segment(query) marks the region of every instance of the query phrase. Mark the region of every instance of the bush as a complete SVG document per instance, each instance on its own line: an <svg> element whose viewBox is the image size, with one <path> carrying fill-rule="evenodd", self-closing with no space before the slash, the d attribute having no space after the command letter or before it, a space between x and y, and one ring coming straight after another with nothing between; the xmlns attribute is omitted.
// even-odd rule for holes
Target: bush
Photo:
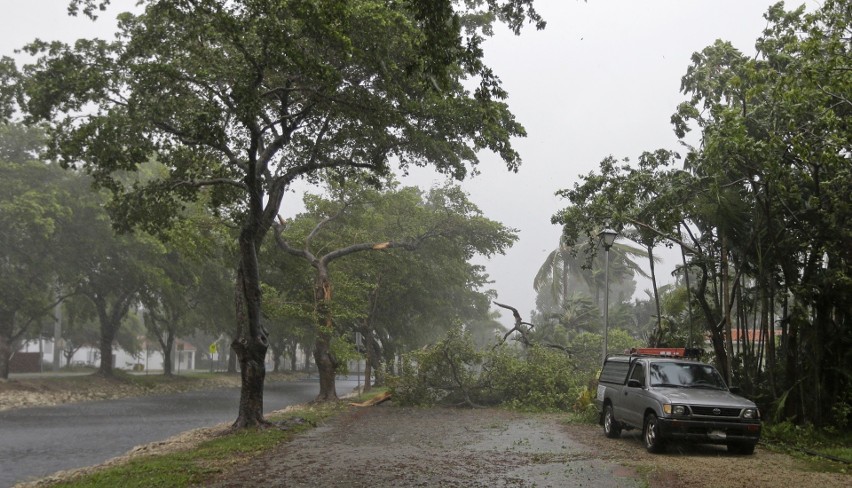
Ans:
<svg viewBox="0 0 852 488"><path fill-rule="evenodd" d="M478 404L487 398L482 391L484 387L481 382L479 373L482 366L483 354L476 351L469 333L463 332L459 327L449 331L445 338L433 346L404 355L400 375L396 377L390 376L388 382L393 396L402 405L430 405L438 403L455 404L461 403Z"/></svg>
<svg viewBox="0 0 852 488"><path fill-rule="evenodd" d="M492 350L477 351L469 334L454 328L442 341L431 347L404 355L401 374L388 380L395 399L405 405L461 404L480 405L505 404L518 409L532 411L575 411L587 413L592 396L586 387L587 379L578 373L570 359L564 352L539 346L535 346L522 350L512 349L504 344Z"/></svg>
<svg viewBox="0 0 852 488"><path fill-rule="evenodd" d="M583 389L583 383L578 376L570 359L564 352L539 346L534 346L522 351L513 351L506 347L500 347L491 355L493 368L494 389L498 392L503 401L514 408L525 410L559 410L566 411L572 408Z"/></svg>

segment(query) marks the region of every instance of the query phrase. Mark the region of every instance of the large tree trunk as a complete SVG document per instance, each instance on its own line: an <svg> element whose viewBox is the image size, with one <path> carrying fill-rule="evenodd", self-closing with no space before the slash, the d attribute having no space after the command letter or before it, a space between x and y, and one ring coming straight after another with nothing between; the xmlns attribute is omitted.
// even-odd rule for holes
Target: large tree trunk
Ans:
<svg viewBox="0 0 852 488"><path fill-rule="evenodd" d="M166 376L171 376L173 371L172 357L172 353L174 350L174 335L170 333L167 333L167 337L164 343L161 340L161 347L163 351L163 374Z"/></svg>
<svg viewBox="0 0 852 488"><path fill-rule="evenodd" d="M309 373L311 372L311 358L313 346L307 346L307 345L302 348L303 355L304 353L304 358L303 371Z"/></svg>
<svg viewBox="0 0 852 488"><path fill-rule="evenodd" d="M289 348L290 354L289 358L290 360L290 371L294 373L297 369L297 361L298 343L294 340L292 340Z"/></svg>
<svg viewBox="0 0 852 488"><path fill-rule="evenodd" d="M246 341L246 344L234 342L233 347L236 352L240 364L241 384L241 393L239 407L239 415L233 424L233 428L244 428L269 424L263 417L263 394L265 375L265 364L266 346L258 341Z"/></svg>
<svg viewBox="0 0 852 488"><path fill-rule="evenodd" d="M269 340L268 357L272 360L273 370L276 373L282 370L281 365L282 367L283 358L287 351L286 339L280 337L276 337L277 341Z"/></svg>
<svg viewBox="0 0 852 488"><path fill-rule="evenodd" d="M320 391L315 401L320 402L337 400L335 381L335 372L338 362L331 351L331 343L334 327L330 307L332 296L332 290L331 283L328 277L328 271L325 267L319 266L315 290L316 308L316 315L318 323L318 332L314 348L314 357L318 370L320 382Z"/></svg>
<svg viewBox="0 0 852 488"><path fill-rule="evenodd" d="M319 372L320 388L320 392L315 400L316 402L334 401L338 399L336 392L335 379L335 371L337 362L330 350L330 344L331 338L329 334L322 332L317 336L315 344L314 357Z"/></svg>
<svg viewBox="0 0 852 488"><path fill-rule="evenodd" d="M281 359L282 355L279 351L273 350L273 372L277 373L278 372L280 371Z"/></svg>
<svg viewBox="0 0 852 488"><path fill-rule="evenodd" d="M4 333L0 335L0 379L6 380L9 378L10 368L10 361L13 351L11 339Z"/></svg>
<svg viewBox="0 0 852 488"><path fill-rule="evenodd" d="M10 370L10 361L15 349L13 345L15 342L15 326L16 312L5 310L0 312L0 378L5 380L9 378Z"/></svg>
<svg viewBox="0 0 852 488"><path fill-rule="evenodd" d="M66 341L66 348L61 352L65 358L65 366L69 368L72 366L72 361L75 354L78 348L69 348Z"/></svg>
<svg viewBox="0 0 852 488"><path fill-rule="evenodd" d="M105 377L112 377L114 373L113 354L113 350L112 346L114 341L117 327L116 327L108 321L102 321L100 329L100 342L99 346L100 356L100 364L97 373Z"/></svg>
<svg viewBox="0 0 852 488"><path fill-rule="evenodd" d="M381 361L377 349L377 345L374 339L374 334L368 323L363 329L362 343L364 348L365 356L364 383L364 392L370 391L373 386L379 386L378 381L374 382L372 380L374 370L378 380L379 372L381 365Z"/></svg>
<svg viewBox="0 0 852 488"><path fill-rule="evenodd" d="M371 385L372 369L371 362L369 356L365 359L364 375L363 392L369 392L372 386Z"/></svg>
<svg viewBox="0 0 852 488"><path fill-rule="evenodd" d="M299 347L298 342L297 344L295 340L291 342L289 349L290 369L291 372L295 372L298 362L296 356Z"/></svg>
<svg viewBox="0 0 852 488"><path fill-rule="evenodd" d="M131 302L136 295L136 290L126 290L114 297L109 301L103 296L107 294L102 291L90 290L89 299L95 307L98 316L100 327L100 365L96 374L112 378L114 369L113 358L113 344L117 333L121 326L121 321L126 315Z"/></svg>
<svg viewBox="0 0 852 488"><path fill-rule="evenodd" d="M263 415L263 392L265 376L265 361L268 344L267 334L260 324L260 297L259 275L257 263L257 247L250 231L244 230L239 239L241 259L237 274L235 297L237 332L231 345L240 364L241 384L241 392L238 415L231 427L237 429L269 425Z"/></svg>

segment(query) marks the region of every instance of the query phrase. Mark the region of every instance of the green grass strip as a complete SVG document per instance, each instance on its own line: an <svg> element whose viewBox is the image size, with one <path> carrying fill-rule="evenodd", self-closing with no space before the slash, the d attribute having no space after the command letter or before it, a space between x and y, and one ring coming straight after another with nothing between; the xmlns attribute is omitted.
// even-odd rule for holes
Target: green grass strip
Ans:
<svg viewBox="0 0 852 488"><path fill-rule="evenodd" d="M338 402L303 406L289 411L283 415L271 415L266 419L279 427L245 430L227 434L204 442L193 448L174 452L136 457L123 464L103 468L88 474L78 475L70 479L49 485L58 487L89 488L183 487L204 484L245 460L292 439L296 435L315 426L345 410L350 401L363 402L385 390L375 389L368 394Z"/></svg>

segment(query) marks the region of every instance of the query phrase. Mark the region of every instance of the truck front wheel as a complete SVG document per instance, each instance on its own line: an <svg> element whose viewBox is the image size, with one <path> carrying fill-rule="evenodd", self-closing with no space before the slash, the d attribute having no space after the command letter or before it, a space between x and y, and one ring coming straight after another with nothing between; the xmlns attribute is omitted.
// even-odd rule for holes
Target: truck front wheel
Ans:
<svg viewBox="0 0 852 488"><path fill-rule="evenodd" d="M650 413L645 417L643 433L643 442L648 452L655 453L663 452L665 448L665 442L661 435L660 430L659 419L652 413Z"/></svg>
<svg viewBox="0 0 852 488"><path fill-rule="evenodd" d="M608 404L605 406L604 413L603 426L606 437L611 438L619 438L622 429L620 424L615 419L613 413L612 405Z"/></svg>

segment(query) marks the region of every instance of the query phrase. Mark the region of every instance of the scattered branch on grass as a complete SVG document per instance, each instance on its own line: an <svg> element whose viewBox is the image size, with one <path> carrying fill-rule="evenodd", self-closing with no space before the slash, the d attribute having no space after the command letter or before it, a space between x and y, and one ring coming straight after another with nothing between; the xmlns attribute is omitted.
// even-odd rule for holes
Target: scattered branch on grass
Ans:
<svg viewBox="0 0 852 488"><path fill-rule="evenodd" d="M453 359L450 355L448 350L444 349L443 354L449 365L453 379L456 383L458 389L464 395L465 401L461 403L474 408L481 408L481 406L472 401L468 390L465 386L464 381L460 378Z"/></svg>

